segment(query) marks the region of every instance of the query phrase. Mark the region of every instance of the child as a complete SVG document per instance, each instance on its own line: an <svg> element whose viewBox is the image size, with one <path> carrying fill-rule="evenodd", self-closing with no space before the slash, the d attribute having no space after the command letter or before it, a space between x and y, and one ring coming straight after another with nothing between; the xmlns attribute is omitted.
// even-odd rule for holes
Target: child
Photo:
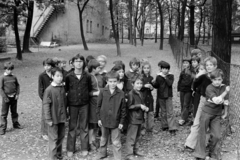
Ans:
<svg viewBox="0 0 240 160"><path fill-rule="evenodd" d="M74 68L72 59L70 59L69 62L70 70L67 71L67 75L68 74L74 71Z"/></svg>
<svg viewBox="0 0 240 160"><path fill-rule="evenodd" d="M4 135L6 131L7 125L7 118L9 109L10 107L12 120L13 126L13 128L18 129L22 129L22 128L18 121L17 105L17 101L19 96L20 90L20 86L18 82L17 77L12 74L12 70L14 69L14 64L13 66L12 62L6 62L4 65L4 69L5 71L3 75L0 79L0 93L2 97L2 101L1 120L0 131L0 135Z"/></svg>
<svg viewBox="0 0 240 160"><path fill-rule="evenodd" d="M60 58L58 59L59 63L58 61L58 67L62 70L63 76L63 81L65 82L66 77L68 73L65 69L66 67L66 60L62 58Z"/></svg>
<svg viewBox="0 0 240 160"><path fill-rule="evenodd" d="M181 118L179 121L179 125L183 125L187 120L188 122L188 118L191 107L191 102L192 92L191 88L193 80L191 69L190 70L191 64L191 59L189 59L185 57L182 61L183 63L183 70L180 74L180 75L177 87L178 95L179 97L180 95L181 111Z"/></svg>
<svg viewBox="0 0 240 160"><path fill-rule="evenodd" d="M191 52L191 57L199 57L201 61L202 54L202 51L199 49L193 49Z"/></svg>
<svg viewBox="0 0 240 160"><path fill-rule="evenodd" d="M191 58L191 66L192 64L191 68L192 66L192 72L194 73L194 77L198 72L199 66L199 64L201 60L199 57L195 56Z"/></svg>
<svg viewBox="0 0 240 160"><path fill-rule="evenodd" d="M136 58L134 58L130 60L129 65L130 66L130 70L126 72L126 76L128 79L127 88L127 92L131 91L133 88L132 84L132 80L136 78L140 73L139 72L140 64L140 60Z"/></svg>
<svg viewBox="0 0 240 160"><path fill-rule="evenodd" d="M201 94L200 88L201 90L201 85L199 85L196 87L195 83L195 79L194 79L192 87L193 93L193 117L197 116L196 115L197 110L200 102L201 95L200 92ZM196 73L201 72L205 74L206 72L205 68L203 63L200 63L198 69Z"/></svg>
<svg viewBox="0 0 240 160"><path fill-rule="evenodd" d="M88 64L90 60L95 59L92 55L90 55L86 57L86 66L85 71L88 72Z"/></svg>
<svg viewBox="0 0 240 160"><path fill-rule="evenodd" d="M161 71L157 76L155 81L153 81L153 87L157 89L158 98L159 104L161 108L161 124L162 130L169 130L172 135L175 135L175 133L178 128L178 126L175 119L173 111L172 97L173 97L172 89L172 85L174 80L174 75L173 75L169 72L170 68L170 64L164 61L163 60L160 67L159 65L159 67Z"/></svg>
<svg viewBox="0 0 240 160"><path fill-rule="evenodd" d="M97 57L97 60L100 64L100 69L101 69L99 73L100 74L101 74L104 78L107 72L107 69L106 71L105 67L107 63L107 57L105 55L101 55Z"/></svg>
<svg viewBox="0 0 240 160"><path fill-rule="evenodd" d="M117 87L120 89L126 94L127 76L126 78L124 69L123 65L125 64L117 64L110 70L117 72L119 75L119 80L117 84Z"/></svg>
<svg viewBox="0 0 240 160"><path fill-rule="evenodd" d="M227 109L228 101L226 97L230 89L228 85L227 87L223 84L222 84L224 77L222 70L218 69L215 70L210 73L210 78L212 82L206 89L206 99L205 104L202 109L204 111L201 113L200 120L200 128L198 133L198 137L197 144L195 148L195 152L192 154L198 159L205 159L206 157L206 146L205 142L207 129L210 128L211 140L209 143L209 154L211 158L218 159L217 152L218 144L221 137L221 125L220 121L221 117L221 115L223 119L225 119L227 115ZM223 105L224 103L224 114L222 116L222 111Z"/></svg>
<svg viewBox="0 0 240 160"><path fill-rule="evenodd" d="M77 125L79 123L80 127L80 134L81 144L82 156L85 156L84 157L88 155L89 143L88 131L89 99L89 93L91 90L91 76L87 73L84 71L85 67L85 61L84 57L79 54L78 54L72 58L72 62L74 67L74 71L68 74L66 78L66 86L67 98L68 102L67 104L69 108L69 114L70 118L69 123L69 128L67 142L67 154L68 158L73 156L73 152L75 152L76 135L76 131ZM78 122L78 118L79 118L79 122Z"/></svg>
<svg viewBox="0 0 240 160"><path fill-rule="evenodd" d="M45 89L51 84L52 80L51 76L51 72L50 70L54 67L54 63L52 59L51 58L47 58L47 59L43 61L44 71L44 72L39 75L38 84L38 93L41 100L43 100L43 97ZM48 126L45 121L44 116L43 108L42 106L42 110L41 125L41 135L44 140L48 140L47 131L48 133Z"/></svg>
<svg viewBox="0 0 240 160"><path fill-rule="evenodd" d="M65 134L65 123L67 119L66 102L67 104L66 98L66 94L63 81L63 75L62 70L56 67L51 70L52 77L53 81L47 88L44 93L43 102L44 113L46 122L49 126L48 127L49 149L49 157L53 160L60 159L64 158L62 156L62 145Z"/></svg>
<svg viewBox="0 0 240 160"><path fill-rule="evenodd" d="M159 102L157 99L158 99L158 94L156 94L156 99L155 112L154 118L158 119L159 117L159 111L160 107ZM163 62L165 61L160 61L158 64L159 69L159 73L157 73L158 76L161 72L161 67L160 67L162 63Z"/></svg>
<svg viewBox="0 0 240 160"><path fill-rule="evenodd" d="M142 63L142 67L143 81L143 86L141 90L141 91L143 94L144 103L149 109L149 110L146 114L146 119L145 123L146 129L148 132L152 132L153 131L154 123L153 105L153 97L151 92L153 89L152 85L151 85L153 78L151 75L151 66L149 62L144 62Z"/></svg>
<svg viewBox="0 0 240 160"><path fill-rule="evenodd" d="M199 88L200 94L201 95L200 102L198 106L198 109L195 116L193 124L191 127L191 132L187 138L186 140L185 147L188 149L192 150L195 148L197 141L198 132L199 130L200 116L202 112L202 108L204 105L205 100L206 102L206 96L205 92L208 85L212 83L210 77L210 73L217 69L217 62L216 58L210 56L204 59L204 65L207 72L201 71L201 73L199 69L199 73L195 76L194 84L196 88Z"/></svg>
<svg viewBox="0 0 240 160"><path fill-rule="evenodd" d="M117 72L111 71L109 72L108 72L106 76L107 80L107 86L104 88L100 90L100 93L98 99L98 105L97 112L98 124L101 128L102 134L100 142L100 147L98 159L102 159L106 157L107 157L107 146L109 137L111 134L111 138L113 146L113 150L114 158L117 160L121 160L121 147L122 149L121 140L121 135L120 131L123 127L124 122L126 114L125 100L125 96L123 91L120 90L117 86L117 81L119 80L119 76Z"/></svg>
<svg viewBox="0 0 240 160"><path fill-rule="evenodd" d="M88 70L91 76L92 84L92 88L89 94L90 94L89 111L89 139L90 149L92 150L96 150L99 146L96 140L96 137L98 129L98 124L97 126L98 121L96 113L97 107L97 100L100 90L101 87L102 89L105 84L104 85L103 77L99 74L98 74L100 70L100 64L97 60L93 59L89 61L88 66Z"/></svg>
<svg viewBox="0 0 240 160"><path fill-rule="evenodd" d="M133 89L129 92L128 97L127 107L128 109L128 116L129 122L127 134L126 143L127 155L127 159L133 159L132 157L135 155L140 156L144 156L144 154L139 151L139 138L141 134L141 127L144 121L144 112L148 112L149 108L148 107L144 105L144 100L141 91L143 84L143 80L141 76L139 75L132 81L133 83Z"/></svg>

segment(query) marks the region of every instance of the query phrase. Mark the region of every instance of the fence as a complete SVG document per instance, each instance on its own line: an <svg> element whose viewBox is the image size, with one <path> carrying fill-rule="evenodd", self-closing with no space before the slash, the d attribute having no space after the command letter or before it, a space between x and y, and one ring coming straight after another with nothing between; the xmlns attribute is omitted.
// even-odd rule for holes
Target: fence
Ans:
<svg viewBox="0 0 240 160"><path fill-rule="evenodd" d="M223 144L223 143L226 137L231 134L232 138L233 137L232 141L234 144L237 155L236 156L238 160L240 160L240 155L239 151L240 147L240 125L239 127L240 121L240 105L239 107L240 101L240 65L231 64L227 63L216 55L216 54L210 51L206 51L202 48L198 47L202 52L202 59L210 55L216 58L218 62L218 68L222 69L225 75L226 75L226 79L225 83L230 86L231 90L229 96L229 103L230 101L229 108L229 116L227 120L223 121L222 120L223 128L222 133L222 137L218 153L220 153L217 155L222 155L220 154ZM175 59L177 63L178 67L182 69L182 61L183 57L190 57L191 50L195 48L194 47L187 43L181 41L172 36L169 40L170 45Z"/></svg>

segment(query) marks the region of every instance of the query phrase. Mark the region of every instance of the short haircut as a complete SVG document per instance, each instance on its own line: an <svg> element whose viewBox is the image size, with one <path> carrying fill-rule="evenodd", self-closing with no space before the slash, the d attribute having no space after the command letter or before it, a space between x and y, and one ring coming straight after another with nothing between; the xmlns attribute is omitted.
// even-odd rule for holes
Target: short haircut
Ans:
<svg viewBox="0 0 240 160"><path fill-rule="evenodd" d="M186 61L190 63L191 65L191 58L187 57L183 57L182 60L182 62Z"/></svg>
<svg viewBox="0 0 240 160"><path fill-rule="evenodd" d="M67 61L63 58L59 58L58 57L59 63L67 63Z"/></svg>
<svg viewBox="0 0 240 160"><path fill-rule="evenodd" d="M125 71L125 64L120 60L116 61L115 61L112 63L116 65L114 66L118 65L121 65L123 70Z"/></svg>
<svg viewBox="0 0 240 160"><path fill-rule="evenodd" d="M145 65L149 65L150 69L150 75L151 73L151 65L149 61L144 61L143 63L142 61L142 66L141 71L142 69L142 74L144 74L143 68Z"/></svg>
<svg viewBox="0 0 240 160"><path fill-rule="evenodd" d="M13 70L14 68L14 64L11 62L5 62L4 65L4 70L7 70L5 69L9 70Z"/></svg>
<svg viewBox="0 0 240 160"><path fill-rule="evenodd" d="M100 64L97 60L93 59L89 61L88 66L88 70L90 74L94 68L95 69L100 66Z"/></svg>
<svg viewBox="0 0 240 160"><path fill-rule="evenodd" d="M123 65L119 64L118 64L114 66L111 70L116 72L122 69L124 72Z"/></svg>
<svg viewBox="0 0 240 160"><path fill-rule="evenodd" d="M133 64L134 64L139 66L140 68L140 60L135 57L131 59L129 63L130 69Z"/></svg>
<svg viewBox="0 0 240 160"><path fill-rule="evenodd" d="M73 62L71 58L69 61L69 65L72 65Z"/></svg>
<svg viewBox="0 0 240 160"><path fill-rule="evenodd" d="M52 59L53 58L47 58L47 59L43 61L43 66L48 65L52 66L53 67L54 67L54 63Z"/></svg>
<svg viewBox="0 0 240 160"><path fill-rule="evenodd" d="M115 71L110 71L106 74L106 78L107 80L115 78L114 79L116 78L118 81L119 79L119 74Z"/></svg>
<svg viewBox="0 0 240 160"><path fill-rule="evenodd" d="M199 49L193 49L191 52L191 57L196 56L199 54L197 53L201 53L203 52Z"/></svg>
<svg viewBox="0 0 240 160"><path fill-rule="evenodd" d="M140 74L138 75L131 80L131 81L133 84L138 80L139 80L143 81L143 76Z"/></svg>
<svg viewBox="0 0 240 160"><path fill-rule="evenodd" d="M86 63L88 66L89 61L93 59L96 59L91 55L90 55L86 57Z"/></svg>
<svg viewBox="0 0 240 160"><path fill-rule="evenodd" d="M62 70L58 67L55 67L51 69L51 75L53 76L57 73L55 72L59 72L63 74Z"/></svg>
<svg viewBox="0 0 240 160"><path fill-rule="evenodd" d="M98 59L96 60L103 59L106 64L107 62L107 57L104 55L100 55L96 58Z"/></svg>
<svg viewBox="0 0 240 160"><path fill-rule="evenodd" d="M85 59L84 56L83 56L79 54L75 55L72 59L72 63L74 63L75 60L79 59L83 61L83 71L85 69L86 65Z"/></svg>
<svg viewBox="0 0 240 160"><path fill-rule="evenodd" d="M197 56L193 56L191 59L191 61L197 61L199 64L201 60L201 58Z"/></svg>
<svg viewBox="0 0 240 160"><path fill-rule="evenodd" d="M217 66L217 59L215 57L209 56L208 57L204 59L204 63L206 67L206 62L210 61L214 66Z"/></svg>
<svg viewBox="0 0 240 160"><path fill-rule="evenodd" d="M158 63L161 63L159 64L158 64L161 69L164 69L162 68L166 69L170 69L170 64L168 62L162 61Z"/></svg>
<svg viewBox="0 0 240 160"><path fill-rule="evenodd" d="M215 70L210 73L210 79L212 80L219 77L223 77L221 78L224 79L224 74L222 70L221 69L217 69Z"/></svg>

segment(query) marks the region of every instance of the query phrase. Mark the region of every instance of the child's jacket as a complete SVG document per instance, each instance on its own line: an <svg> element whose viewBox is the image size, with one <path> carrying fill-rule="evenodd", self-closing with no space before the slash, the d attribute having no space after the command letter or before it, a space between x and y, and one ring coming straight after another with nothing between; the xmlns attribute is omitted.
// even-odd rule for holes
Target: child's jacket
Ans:
<svg viewBox="0 0 240 160"><path fill-rule="evenodd" d="M128 95L127 107L128 109L128 117L129 123L134 124L142 124L144 121L144 112L141 108L141 104L144 105L144 102L142 93L141 92L137 93L134 89L130 91Z"/></svg>
<svg viewBox="0 0 240 160"><path fill-rule="evenodd" d="M18 82L17 77L13 75L9 75L3 74L5 75L1 76L0 81L0 93L3 98L7 98L9 96L15 95L19 95L20 91L20 86Z"/></svg>
<svg viewBox="0 0 240 160"><path fill-rule="evenodd" d="M92 85L91 82L91 76L87 73L84 71L83 71L80 79L78 79L74 72L69 73L66 78L66 91L68 94L67 93L68 106L79 106L84 105L89 103L89 93L91 90Z"/></svg>
<svg viewBox="0 0 240 160"><path fill-rule="evenodd" d="M145 88L144 85L147 84L152 84L153 77L151 76L149 76L143 75L143 86L141 90L141 91L143 94L144 104L149 108L149 112L153 111L153 97L151 91L152 93L152 90L148 88Z"/></svg>
<svg viewBox="0 0 240 160"><path fill-rule="evenodd" d="M157 89L157 92L158 98L165 99L171 97L173 97L172 86L172 85L174 81L174 75L170 74L167 74L165 78L160 75L159 74L156 78L156 80L153 84L153 87Z"/></svg>
<svg viewBox="0 0 240 160"><path fill-rule="evenodd" d="M125 73L126 76L128 80L127 82L126 91L128 92L132 90L133 89L132 80L136 78L139 74L138 70L137 72L136 70L135 72L131 69Z"/></svg>
<svg viewBox="0 0 240 160"><path fill-rule="evenodd" d="M206 100L205 104L203 108L203 111L213 115L222 115L222 108L223 104L216 104L212 102L212 100L214 97L218 97L219 96L225 91L226 87L224 84L218 87L215 86L211 84L206 88ZM228 99L228 96L225 96L224 100Z"/></svg>
<svg viewBox="0 0 240 160"><path fill-rule="evenodd" d="M100 89L100 93L98 97L97 108L97 116L98 120L101 120L103 127L110 128L117 128L119 124L124 124L124 122L126 115L125 96L123 91L116 87L115 91L111 94L108 86L104 87L106 88Z"/></svg>
<svg viewBox="0 0 240 160"><path fill-rule="evenodd" d="M66 109L67 105L66 94L65 89L63 85L58 86L54 83L51 83L47 88L44 93L43 101L43 105L44 113L46 121L51 122L53 122L53 124L64 123L67 121L67 113Z"/></svg>
<svg viewBox="0 0 240 160"><path fill-rule="evenodd" d="M46 88L51 84L52 80L52 78L48 76L49 75L45 72L47 71L45 71L39 75L38 84L38 92L39 96L41 99L42 101L43 99L43 95Z"/></svg>
<svg viewBox="0 0 240 160"><path fill-rule="evenodd" d="M184 69L180 74L180 75L177 87L177 91L180 92L191 92L192 85L193 81L193 77L190 70L186 70Z"/></svg>

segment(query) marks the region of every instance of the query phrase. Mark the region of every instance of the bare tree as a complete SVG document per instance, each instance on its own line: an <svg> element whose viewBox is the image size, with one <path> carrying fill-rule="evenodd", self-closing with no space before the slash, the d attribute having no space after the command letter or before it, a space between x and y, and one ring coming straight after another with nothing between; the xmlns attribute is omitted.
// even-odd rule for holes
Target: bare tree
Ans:
<svg viewBox="0 0 240 160"><path fill-rule="evenodd" d="M159 12L160 18L160 28L161 26L160 33L160 45L159 49L162 50L163 50L164 35L164 20L163 16L164 18L163 11L163 0L156 0Z"/></svg>

